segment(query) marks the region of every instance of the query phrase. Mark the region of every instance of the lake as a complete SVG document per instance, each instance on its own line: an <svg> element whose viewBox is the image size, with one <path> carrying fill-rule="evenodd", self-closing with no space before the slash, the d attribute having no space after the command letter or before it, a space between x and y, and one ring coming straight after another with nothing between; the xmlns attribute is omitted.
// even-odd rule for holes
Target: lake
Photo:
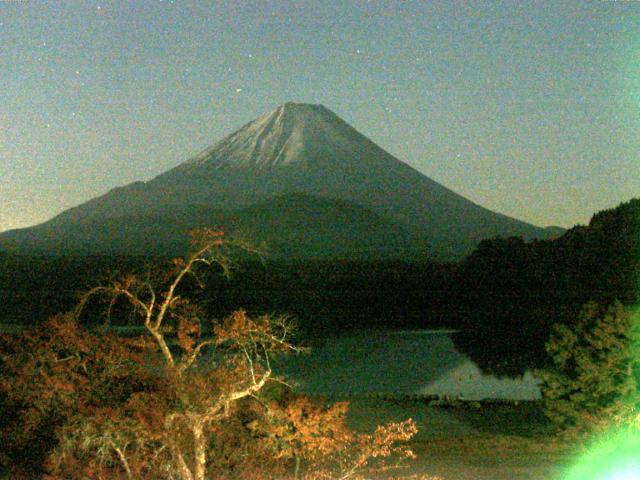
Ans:
<svg viewBox="0 0 640 480"><path fill-rule="evenodd" d="M283 374L299 391L310 394L337 397L351 397L375 395L392 396L444 396L474 400L491 399L536 400L541 398L538 380L528 370L520 378L500 377L483 373L471 359L457 350L451 337L455 332L451 330L419 330L405 331L383 330L370 330L349 335L327 338L322 345L315 347L308 353L288 356L278 362L278 373ZM17 333L22 327L14 325L1 325L1 333ZM143 331L140 327L130 327L135 332ZM128 331L126 327L118 330Z"/></svg>
<svg viewBox="0 0 640 480"><path fill-rule="evenodd" d="M471 400L493 399L536 400L541 398L538 380L528 370L519 378L498 377L484 374L473 361L456 350L451 336L455 332L444 330L384 331L373 330L345 336L330 338L307 354L292 356L283 361L279 369L301 392L331 396L363 396L379 394L396 396L425 395L446 396Z"/></svg>

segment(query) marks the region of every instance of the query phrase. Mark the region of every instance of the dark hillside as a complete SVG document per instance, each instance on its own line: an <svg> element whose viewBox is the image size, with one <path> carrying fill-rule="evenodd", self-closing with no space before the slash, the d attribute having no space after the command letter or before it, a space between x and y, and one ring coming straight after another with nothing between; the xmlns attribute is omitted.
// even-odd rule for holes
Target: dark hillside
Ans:
<svg viewBox="0 0 640 480"><path fill-rule="evenodd" d="M519 238L497 238L483 241L465 261L457 264L384 258L355 260L332 258L304 259L268 257L263 261L242 259L230 279L224 279L217 270L206 274L207 290L197 294L211 316L220 317L237 308L245 308L253 313L276 312L289 314L296 318L305 336L315 340L361 328L460 328L465 331L455 338L459 348L487 370L505 374L517 374L544 361L544 348L551 326L557 322L571 322L582 305L591 300L606 303L616 298L629 305L638 302L640 261L640 200L636 199L595 215L588 226L577 226L555 240L527 242ZM3 321L37 323L52 314L73 308L78 292L129 272L145 273L149 262L167 264L168 257L83 255L52 257L7 255L0 257L0 291L3 303ZM247 227L262 228L290 204L288 196L262 210L247 209ZM292 223L301 222L300 235L310 226L305 213L296 208L288 218ZM310 203L316 215L326 206L328 216L335 215L334 204L320 200ZM112 321L125 324L133 319L124 311ZM382 230L378 246L403 236L385 237L389 232ZM292 243L290 254L297 247L290 231L281 237L282 241ZM337 228L328 233L338 242L340 232ZM352 219L363 211L356 207L350 213ZM365 213L361 218L364 227L369 216Z"/></svg>
<svg viewBox="0 0 640 480"><path fill-rule="evenodd" d="M599 212L593 216L588 226L576 226L555 240L526 242L516 238L484 240L462 264L461 287L467 294L466 301L477 312L466 319L474 332L473 336L459 337L459 345L488 370L511 372L521 371L525 366L542 361L544 357L544 346L552 324L558 322L572 322L582 305L591 300L607 304L616 298L628 305L636 304L640 298L640 199L634 199L615 208ZM496 362L500 358L510 359L507 364Z"/></svg>
<svg viewBox="0 0 640 480"><path fill-rule="evenodd" d="M232 212L196 205L184 205L161 213L96 219L70 224L53 223L5 233L1 241L8 250L22 255L41 254L44 250L50 255L63 255L174 256L186 254L190 246L189 230L206 227L221 228L227 235L245 238L256 245L265 245L265 254L272 259L348 259L353 260L401 258L407 260L426 258L430 247L421 236L404 225L396 223L354 203L299 193L276 196L269 200Z"/></svg>

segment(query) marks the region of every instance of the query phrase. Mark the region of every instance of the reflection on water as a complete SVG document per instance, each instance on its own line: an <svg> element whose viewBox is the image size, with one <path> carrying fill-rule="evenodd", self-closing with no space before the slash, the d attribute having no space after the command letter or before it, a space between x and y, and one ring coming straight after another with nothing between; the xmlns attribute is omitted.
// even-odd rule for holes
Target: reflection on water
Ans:
<svg viewBox="0 0 640 480"><path fill-rule="evenodd" d="M284 359L279 370L295 382L302 391L313 394L334 395L360 395L373 394L410 395L435 395L466 398L472 400L491 398L522 400L540 399L538 382L528 370L519 378L499 378L493 375L483 374L475 363L456 349L451 337L452 331L372 331L330 339L307 354Z"/></svg>
<svg viewBox="0 0 640 480"><path fill-rule="evenodd" d="M411 395L432 395L479 400L487 398L522 400L532 400L541 398L538 382L529 371L516 378L502 377L483 373L476 363L457 349L452 339L454 332L441 330L391 331L373 330L347 336L329 338L306 354L284 357L279 363L277 370L306 393L332 396L377 394L402 396ZM0 333L16 334L21 330L21 326L5 325L0 327ZM137 333L143 329L136 327L131 329L118 329L121 333Z"/></svg>

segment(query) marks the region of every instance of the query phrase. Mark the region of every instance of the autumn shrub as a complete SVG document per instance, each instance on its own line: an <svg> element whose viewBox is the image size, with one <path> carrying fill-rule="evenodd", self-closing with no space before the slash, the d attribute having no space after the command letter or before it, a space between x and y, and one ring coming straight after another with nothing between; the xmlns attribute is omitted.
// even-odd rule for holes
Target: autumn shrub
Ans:
<svg viewBox="0 0 640 480"><path fill-rule="evenodd" d="M609 305L603 305L593 302L586 304L573 324L559 324L554 326L546 348L550 359L548 367L537 372L542 381L541 387L546 416L560 430L587 431L608 425L615 421L620 422L632 415L640 401L638 389L640 360L638 347L640 338L640 327L637 316L629 309L617 301Z"/></svg>
<svg viewBox="0 0 640 480"><path fill-rule="evenodd" d="M219 321L204 318L200 309L182 296L181 284L187 277L199 282L198 267L228 266L222 233L205 229L194 236L194 252L187 259L176 259L160 285L132 275L86 292L74 313L58 316L20 336L3 338L0 377L0 396L13 413L2 433L2 442L13 477L60 479L195 480L216 479L358 479L390 467L395 462L414 457L406 442L417 432L412 420L386 425L369 434L357 434L346 427L346 403L325 404L294 394L272 370L271 356L301 351L289 341L293 326L288 318L265 315L255 318L240 310ZM109 309L119 300L130 305L145 329L145 334L132 338L117 337L106 330L87 330L80 325L85 306L102 298ZM26 451L32 452L31 463L17 460L17 456Z"/></svg>
<svg viewBox="0 0 640 480"><path fill-rule="evenodd" d="M3 416L6 424L2 430L2 444L5 451L10 457L14 468L32 475L42 471L43 461L58 443L55 432L78 416L92 414L99 409L116 408L128 399L135 392L150 388L158 380L142 367L138 356L139 350L132 342L109 335L94 336L80 327L70 315L59 315L18 337L6 336L2 337L2 371L0 377L0 392L12 409Z"/></svg>
<svg viewBox="0 0 640 480"><path fill-rule="evenodd" d="M271 435L278 440L280 455L296 458L296 474L308 480L327 480L337 478L362 478L378 475L401 464L403 460L416 458L406 444L417 432L417 427L411 419L378 427L370 434L355 433L346 426L347 401L328 404L303 396L297 395L287 401L280 410L272 407L271 412L278 412L275 427L271 427Z"/></svg>

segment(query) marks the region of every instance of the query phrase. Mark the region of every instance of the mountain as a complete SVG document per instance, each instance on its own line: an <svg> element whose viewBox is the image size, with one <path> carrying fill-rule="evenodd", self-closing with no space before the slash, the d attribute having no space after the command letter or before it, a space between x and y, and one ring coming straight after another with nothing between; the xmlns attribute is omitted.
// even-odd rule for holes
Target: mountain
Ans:
<svg viewBox="0 0 640 480"><path fill-rule="evenodd" d="M324 212L342 212L343 225L349 225L353 214L353 233L345 226L335 240L357 245L368 237L363 231L362 214L367 217L377 236L382 229L399 232L404 241L399 253L412 245L429 243L432 255L457 256L470 252L481 239L496 236L522 236L526 239L548 237L546 230L481 207L432 180L391 155L321 105L288 103L251 122L193 158L147 182L138 182L118 188L71 209L38 226L0 235L0 245L11 243L14 249L28 243L35 249L49 250L52 242L64 245L71 231L75 232L68 249L89 248L89 244L116 247L119 229L124 228L135 238L147 238L141 249L153 248L158 239L148 235L153 231L162 237L181 236L185 226L200 223L189 217L203 210L210 213L200 217L225 228L235 212L270 212L273 220L268 227L282 231L296 227L286 221L279 225L277 218L292 219L296 206L290 202L297 197L301 202L299 212L313 212L311 205L322 206ZM321 214L322 221L312 222L298 214L298 228L306 222L307 236L321 235L317 230L331 230L332 220Z"/></svg>
<svg viewBox="0 0 640 480"><path fill-rule="evenodd" d="M411 258L428 248L421 240L401 226L394 225L385 219L365 208L345 201L327 199L299 193L271 197L265 202L233 211L217 210L205 206L189 205L176 210L171 216L155 213L146 213L113 217L106 222L101 219L88 219L73 223L45 224L23 230L10 231L3 235L2 242L10 250L21 252L45 251L51 254L60 255L70 252L88 254L181 255L188 249L190 244L189 230L219 225L236 236L249 239L256 244L265 244L264 251L271 258L301 259L306 258L320 259L339 258L357 259L380 258Z"/></svg>

